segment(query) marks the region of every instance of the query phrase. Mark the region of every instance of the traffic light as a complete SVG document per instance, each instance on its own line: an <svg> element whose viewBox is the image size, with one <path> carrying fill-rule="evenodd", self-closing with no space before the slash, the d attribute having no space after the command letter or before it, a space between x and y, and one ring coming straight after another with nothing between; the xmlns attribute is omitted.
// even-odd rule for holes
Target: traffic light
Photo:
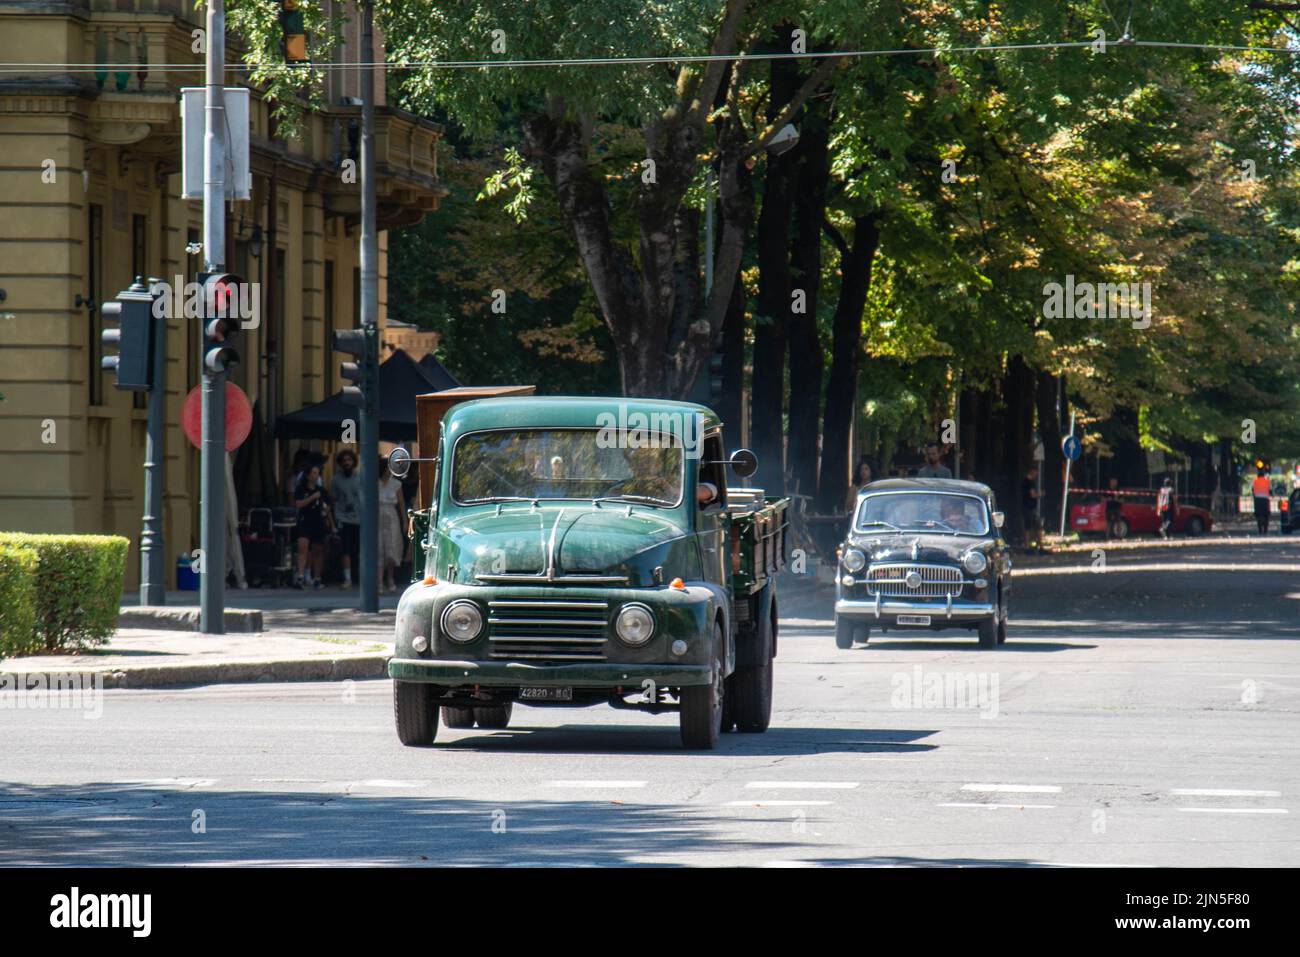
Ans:
<svg viewBox="0 0 1300 957"><path fill-rule="evenodd" d="M708 371L709 393L710 404L715 406L722 397L724 388L724 369L726 355L724 345L720 338L710 355Z"/></svg>
<svg viewBox="0 0 1300 957"><path fill-rule="evenodd" d="M297 0L282 0L281 5L280 21L284 42L284 54L286 64L310 63L307 51L304 16Z"/></svg>
<svg viewBox="0 0 1300 957"><path fill-rule="evenodd" d="M343 379L352 384L345 384L342 390L342 398L348 404L364 408L371 393L377 393L377 329L373 325L354 329L333 331L332 346L334 350L352 356L354 360L341 363L340 372Z"/></svg>
<svg viewBox="0 0 1300 957"><path fill-rule="evenodd" d="M153 312L154 298L139 276L131 286L119 294L114 301L101 305L101 315L105 323L116 323L116 328L105 328L101 334L103 347L117 350L115 355L104 354L101 360L101 368L116 374L116 388L123 390L150 391L153 381L153 347L155 331Z"/></svg>
<svg viewBox="0 0 1300 957"><path fill-rule="evenodd" d="M241 324L240 297L245 286L240 277L227 273L200 274L199 280L201 288L204 330L203 370L208 374L217 374L238 363L240 358L233 345Z"/></svg>

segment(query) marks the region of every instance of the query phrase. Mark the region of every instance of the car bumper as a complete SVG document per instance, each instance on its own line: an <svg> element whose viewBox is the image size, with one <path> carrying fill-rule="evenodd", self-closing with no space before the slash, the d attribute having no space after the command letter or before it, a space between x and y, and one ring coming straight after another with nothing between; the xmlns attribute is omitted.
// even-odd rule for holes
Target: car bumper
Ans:
<svg viewBox="0 0 1300 957"><path fill-rule="evenodd" d="M876 599L838 599L835 604L835 615L849 617L888 620L900 615L929 615L932 622L977 620L992 617L995 613L994 605L990 603L963 601L943 602L915 602L883 598Z"/></svg>
<svg viewBox="0 0 1300 957"><path fill-rule="evenodd" d="M648 679L660 686L673 687L707 685L712 681L711 666L707 664L626 664L602 662L565 665L536 665L512 662L392 658L388 664L389 677L403 681L429 683L449 686L478 685L490 687L544 687L548 686L586 688L640 687Z"/></svg>

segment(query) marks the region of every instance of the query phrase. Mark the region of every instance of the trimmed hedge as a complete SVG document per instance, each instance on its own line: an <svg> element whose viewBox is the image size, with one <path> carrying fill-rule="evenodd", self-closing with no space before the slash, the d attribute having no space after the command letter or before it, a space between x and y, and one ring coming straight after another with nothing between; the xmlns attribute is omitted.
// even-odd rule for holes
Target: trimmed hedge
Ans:
<svg viewBox="0 0 1300 957"><path fill-rule="evenodd" d="M107 641L115 631L124 584L125 566L129 545L127 538L113 536L0 533L0 544L14 550L24 550L35 556L35 616L33 650L81 649Z"/></svg>
<svg viewBox="0 0 1300 957"><path fill-rule="evenodd" d="M39 649L40 641L36 631L37 609L37 578L38 558L34 551L0 541L0 658L29 653Z"/></svg>

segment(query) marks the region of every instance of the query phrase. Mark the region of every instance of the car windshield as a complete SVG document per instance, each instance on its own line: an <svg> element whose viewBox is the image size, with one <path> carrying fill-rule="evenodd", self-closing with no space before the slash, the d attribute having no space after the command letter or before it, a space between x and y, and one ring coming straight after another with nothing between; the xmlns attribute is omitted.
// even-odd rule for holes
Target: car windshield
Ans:
<svg viewBox="0 0 1300 957"><path fill-rule="evenodd" d="M454 452L451 481L453 499L462 504L555 499L612 499L661 506L674 506L681 501L684 458L679 438L664 432L641 435L636 447L618 447L602 439L603 433L595 429L534 429L530 430L500 430L467 434L457 441Z"/></svg>
<svg viewBox="0 0 1300 957"><path fill-rule="evenodd" d="M901 530L956 534L983 535L988 533L987 508L982 500L973 496L926 491L873 494L866 496L859 507L856 524L857 531L868 533Z"/></svg>

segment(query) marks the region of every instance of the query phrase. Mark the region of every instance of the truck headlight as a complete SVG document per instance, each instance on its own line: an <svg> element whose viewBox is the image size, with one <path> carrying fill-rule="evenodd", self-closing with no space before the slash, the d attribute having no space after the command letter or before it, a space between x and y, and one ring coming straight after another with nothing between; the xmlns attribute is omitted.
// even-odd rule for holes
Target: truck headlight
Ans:
<svg viewBox="0 0 1300 957"><path fill-rule="evenodd" d="M977 574L981 572L986 568L988 563L985 555L980 551L971 551L966 554L963 559L963 564L966 570L972 574Z"/></svg>
<svg viewBox="0 0 1300 957"><path fill-rule="evenodd" d="M644 645L653 635L655 624L654 616L647 606L634 603L623 606L616 618L615 629L618 636L624 643L633 646Z"/></svg>
<svg viewBox="0 0 1300 957"><path fill-rule="evenodd" d="M455 642L469 642L476 638L482 630L483 622L482 615L475 603L468 600L458 600L450 603L444 610L441 617L442 632Z"/></svg>
<svg viewBox="0 0 1300 957"><path fill-rule="evenodd" d="M863 552L857 549L851 548L844 552L842 562L846 570L856 573L864 568L866 564L866 558Z"/></svg>

